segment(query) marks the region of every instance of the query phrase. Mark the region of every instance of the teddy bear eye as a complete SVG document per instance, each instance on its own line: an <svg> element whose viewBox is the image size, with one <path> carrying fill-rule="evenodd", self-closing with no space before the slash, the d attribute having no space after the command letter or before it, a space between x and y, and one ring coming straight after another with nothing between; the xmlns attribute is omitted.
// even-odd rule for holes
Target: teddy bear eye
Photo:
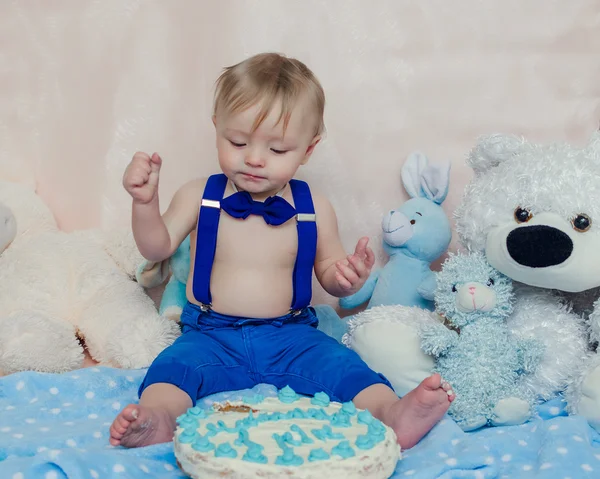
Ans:
<svg viewBox="0 0 600 479"><path fill-rule="evenodd" d="M494 285L495 283L495 282L493 278L489 278L486 284L489 287Z"/></svg>
<svg viewBox="0 0 600 479"><path fill-rule="evenodd" d="M572 221L573 228L579 232L585 232L589 230L591 226L592 222L591 218L587 215L582 213L575 217Z"/></svg>
<svg viewBox="0 0 600 479"><path fill-rule="evenodd" d="M455 284L453 285L452 286L452 292L457 292L457 289Z"/></svg>
<svg viewBox="0 0 600 479"><path fill-rule="evenodd" d="M410 219L410 224L413 225L416 223L416 220L412 219L411 221Z"/></svg>
<svg viewBox="0 0 600 479"><path fill-rule="evenodd" d="M519 223L524 223L529 221L532 217L533 216L529 210L519 207L517 208L516 208L514 212L514 216L515 220Z"/></svg>

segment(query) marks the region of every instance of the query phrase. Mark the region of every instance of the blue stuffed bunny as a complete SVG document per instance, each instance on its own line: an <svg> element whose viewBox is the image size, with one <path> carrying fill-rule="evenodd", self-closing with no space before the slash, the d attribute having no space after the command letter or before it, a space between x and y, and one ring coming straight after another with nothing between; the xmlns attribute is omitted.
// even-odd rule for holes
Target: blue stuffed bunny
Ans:
<svg viewBox="0 0 600 479"><path fill-rule="evenodd" d="M398 208L387 213L382 219L383 243L384 250L390 258L383 268L374 270L362 288L354 294L341 299L339 303L342 308L349 309L359 306L368 301L367 309L377 306L394 305L413 306L430 310L434 309L435 274L430 270L430 265L446 251L453 236L449 220L441 205L448 194L450 162L439 165L429 164L428 157L416 151L410 155L403 167L401 174L404 188L411 198ZM342 320L331 306L318 304L315 308L320 323L319 328L339 341L346 331L346 320Z"/></svg>
<svg viewBox="0 0 600 479"><path fill-rule="evenodd" d="M489 265L482 253L451 255L445 262L441 272L437 274L437 285L435 300L437 312L445 318L448 328L441 323L431 322L420 328L421 346L424 352L436 358L434 370L453 386L456 396L449 410L449 414L464 431L473 430L486 425L511 425L523 423L530 418L535 400L527 389L520 386L520 380L527 374L534 373L544 351L542 343L534 339L520 339L512 336L506 322L513 310L514 294L511 280Z"/></svg>

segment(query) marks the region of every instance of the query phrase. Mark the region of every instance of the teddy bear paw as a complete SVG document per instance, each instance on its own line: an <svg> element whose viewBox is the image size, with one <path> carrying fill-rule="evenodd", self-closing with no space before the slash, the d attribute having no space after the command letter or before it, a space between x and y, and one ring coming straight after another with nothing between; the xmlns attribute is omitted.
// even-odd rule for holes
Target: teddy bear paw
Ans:
<svg viewBox="0 0 600 479"><path fill-rule="evenodd" d="M499 400L493 410L493 419L490 421L493 426L504 426L521 424L527 421L531 415L530 403L523 399L515 397L510 397Z"/></svg>
<svg viewBox="0 0 600 479"><path fill-rule="evenodd" d="M578 413L586 418L592 427L600 431L600 365L598 365L589 372L584 378L581 387L581 395L578 408Z"/></svg>

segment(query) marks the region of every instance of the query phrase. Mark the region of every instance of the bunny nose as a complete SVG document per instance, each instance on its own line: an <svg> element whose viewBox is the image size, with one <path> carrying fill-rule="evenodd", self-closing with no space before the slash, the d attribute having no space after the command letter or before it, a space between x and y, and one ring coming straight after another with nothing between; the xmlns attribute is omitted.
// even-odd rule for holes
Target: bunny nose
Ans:
<svg viewBox="0 0 600 479"><path fill-rule="evenodd" d="M469 293L473 295L475 293L476 287L474 286L470 286L469 289Z"/></svg>

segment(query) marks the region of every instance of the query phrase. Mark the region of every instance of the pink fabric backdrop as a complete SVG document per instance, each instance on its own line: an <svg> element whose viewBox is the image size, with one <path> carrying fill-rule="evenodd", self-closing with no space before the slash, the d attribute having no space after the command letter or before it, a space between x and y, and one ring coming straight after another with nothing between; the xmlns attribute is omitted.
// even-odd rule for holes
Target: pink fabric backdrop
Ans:
<svg viewBox="0 0 600 479"><path fill-rule="evenodd" d="M190 177L214 172L216 165L211 113L212 85L221 68L259 51L278 51L302 59L318 74L329 97L326 112L327 136L300 175L328 193L337 210L344 243L350 251L360 235L370 235L379 254L380 214L406 200L398 175L407 153L419 148L436 161L447 157L453 161L452 190L444 207L451 215L470 176L463 159L478 134L501 131L524 134L534 139L582 142L597 125L600 117L600 0L459 0L388 1L336 0L208 0L198 1L118 0L8 1L0 2L0 166L14 175L36 179L38 189L66 230L128 223L130 202L121 185L121 173L135 150L160 151L164 160L161 188L162 205L166 206L176 188ZM330 300L318 291L316 301Z"/></svg>

